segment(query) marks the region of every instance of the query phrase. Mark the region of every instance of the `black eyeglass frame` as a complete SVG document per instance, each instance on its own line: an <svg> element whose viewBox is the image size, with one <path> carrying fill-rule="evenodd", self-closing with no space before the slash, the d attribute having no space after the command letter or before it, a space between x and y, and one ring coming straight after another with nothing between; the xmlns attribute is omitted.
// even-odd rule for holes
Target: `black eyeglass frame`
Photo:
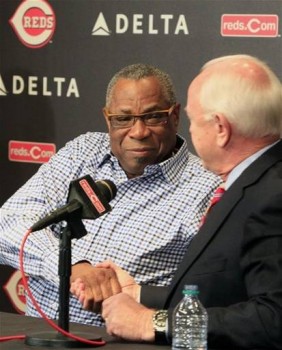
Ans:
<svg viewBox="0 0 282 350"><path fill-rule="evenodd" d="M167 123L169 117L173 111L176 106L176 104L174 104L168 109L149 112L144 113L136 115L134 114L113 114L108 112L106 108L103 108L103 112L104 114L108 119L112 127L117 129L128 128L132 127L135 123L137 119L141 119L143 123L147 126L152 127L162 125ZM154 115L158 115L159 117L155 117L153 123L150 123L150 118L152 119ZM128 124L122 124L122 119L119 122L118 118L122 118ZM117 124L120 122L121 124Z"/></svg>

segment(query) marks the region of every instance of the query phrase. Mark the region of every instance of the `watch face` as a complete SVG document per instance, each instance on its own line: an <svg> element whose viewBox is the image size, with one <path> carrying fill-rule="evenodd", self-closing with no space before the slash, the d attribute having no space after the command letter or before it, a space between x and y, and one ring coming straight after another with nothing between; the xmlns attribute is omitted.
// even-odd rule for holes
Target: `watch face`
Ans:
<svg viewBox="0 0 282 350"><path fill-rule="evenodd" d="M166 331L166 327L168 314L166 310L159 310L154 314L153 321L155 331L160 332L164 332Z"/></svg>

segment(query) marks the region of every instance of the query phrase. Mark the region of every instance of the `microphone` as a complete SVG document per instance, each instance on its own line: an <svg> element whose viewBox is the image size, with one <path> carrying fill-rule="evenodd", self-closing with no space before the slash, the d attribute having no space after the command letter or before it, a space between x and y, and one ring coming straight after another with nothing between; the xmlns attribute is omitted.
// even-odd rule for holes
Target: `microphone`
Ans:
<svg viewBox="0 0 282 350"><path fill-rule="evenodd" d="M59 253L58 274L60 279L59 288L59 312L58 327L69 333L69 282L71 274L71 238L80 238L87 234L86 230L81 220L84 219L94 219L98 218L111 210L111 207L108 202L116 196L116 186L109 180L102 180L94 182L89 174L70 183L67 204L50 213L50 214L41 219L30 228L31 232L40 230L50 225L66 219L67 226L62 229L59 241ZM24 343L28 345L47 346L52 347L56 346L72 348L77 347L81 347L86 344L79 341L79 338L70 339L64 335L58 334L42 333L36 336L27 336ZM92 332L90 337L93 338Z"/></svg>
<svg viewBox="0 0 282 350"><path fill-rule="evenodd" d="M31 231L34 232L43 229L50 225L64 220L83 219L94 219L98 218L111 210L111 207L108 202L114 198L117 190L115 184L109 180L102 180L94 182L90 175L88 175L73 181L70 183L67 204L50 213L50 214L41 219L31 227Z"/></svg>

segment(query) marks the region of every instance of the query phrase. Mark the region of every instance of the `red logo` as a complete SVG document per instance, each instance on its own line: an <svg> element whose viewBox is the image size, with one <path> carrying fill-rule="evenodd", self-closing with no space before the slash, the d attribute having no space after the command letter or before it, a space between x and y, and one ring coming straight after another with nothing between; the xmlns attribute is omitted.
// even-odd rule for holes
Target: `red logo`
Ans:
<svg viewBox="0 0 282 350"><path fill-rule="evenodd" d="M9 21L13 28L20 41L26 46L30 48L39 48L45 46L51 39L53 35L55 30L56 20L54 12L52 8L49 3L45 0L24 0L20 4L12 17Z"/></svg>
<svg viewBox="0 0 282 350"><path fill-rule="evenodd" d="M104 212L105 210L105 208L97 196L92 189L88 182L84 179L82 180L80 180L79 183L88 197L91 201L94 206L98 212L100 214Z"/></svg>
<svg viewBox="0 0 282 350"><path fill-rule="evenodd" d="M3 288L7 294L7 295L14 307L17 311L18 312L22 314L25 313L26 305L26 301L24 285L23 285L21 273L20 271L15 271L10 277L6 284L3 287Z"/></svg>
<svg viewBox="0 0 282 350"><path fill-rule="evenodd" d="M278 16L276 15L244 14L245 15L237 14L224 14L221 18L221 35L224 36L250 37L278 37Z"/></svg>
<svg viewBox="0 0 282 350"><path fill-rule="evenodd" d="M50 157L54 155L56 151L56 147L54 144L30 142L18 141L11 140L9 143L9 161L23 162L40 163L45 163L49 161Z"/></svg>

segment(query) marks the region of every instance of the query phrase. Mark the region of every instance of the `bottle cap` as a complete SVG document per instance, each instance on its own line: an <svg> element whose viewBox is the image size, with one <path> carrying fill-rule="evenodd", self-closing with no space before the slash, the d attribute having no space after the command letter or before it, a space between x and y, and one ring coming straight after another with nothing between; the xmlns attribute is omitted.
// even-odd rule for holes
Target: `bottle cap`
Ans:
<svg viewBox="0 0 282 350"><path fill-rule="evenodd" d="M195 295L199 294L198 286L196 285L184 285L184 288L182 294L187 295Z"/></svg>

